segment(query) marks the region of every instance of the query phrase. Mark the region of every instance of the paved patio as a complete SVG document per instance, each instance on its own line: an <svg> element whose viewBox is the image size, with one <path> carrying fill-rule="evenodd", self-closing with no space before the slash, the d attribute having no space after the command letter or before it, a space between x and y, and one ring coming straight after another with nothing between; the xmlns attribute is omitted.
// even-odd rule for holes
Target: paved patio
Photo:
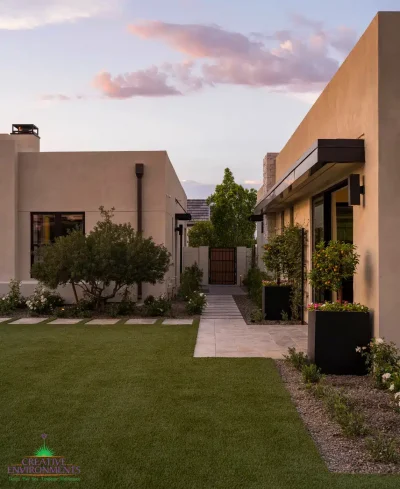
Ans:
<svg viewBox="0 0 400 489"><path fill-rule="evenodd" d="M299 351L307 351L307 325L247 325L240 313L232 297L228 298L226 294L221 295L208 295L208 304L201 318L194 355L196 357L262 357L280 359L287 353L289 347L294 347Z"/></svg>

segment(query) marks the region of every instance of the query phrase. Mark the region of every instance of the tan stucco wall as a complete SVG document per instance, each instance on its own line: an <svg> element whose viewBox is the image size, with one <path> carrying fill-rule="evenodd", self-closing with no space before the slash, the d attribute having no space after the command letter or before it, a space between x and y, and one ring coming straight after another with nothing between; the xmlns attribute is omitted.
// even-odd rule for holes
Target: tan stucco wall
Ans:
<svg viewBox="0 0 400 489"><path fill-rule="evenodd" d="M393 340L400 344L400 327L398 311L399 299L400 253L400 170L399 153L400 131L400 67L398 61L400 57L400 12L389 14L382 14L379 18L379 172L378 176L379 186L378 200L379 206L379 314L380 336ZM367 199L370 199L370 184L369 178L366 184ZM375 280L373 275L365 278Z"/></svg>
<svg viewBox="0 0 400 489"><path fill-rule="evenodd" d="M184 269L193 265L196 263L203 272L202 285L206 286L209 282L209 247L205 246L201 247L187 247L183 249L183 269Z"/></svg>
<svg viewBox="0 0 400 489"><path fill-rule="evenodd" d="M85 231L89 232L100 218L99 208L102 204L107 209L114 207L114 221L118 223L130 222L135 229L137 225L137 178L135 172L135 163L144 163L143 190L143 231L145 236L152 236L156 243L165 245L173 253L175 235L171 220L178 211L174 198L180 199L186 206L186 196L165 151L145 152L70 152L54 153L24 152L17 154L15 143L7 138L0 138L0 164L3 170L2 175L7 174L7 180L2 179L0 185L5 186L1 195L3 205L0 209L4 209L4 215L0 214L2 229L7 231L8 239L1 245L4 249L0 256L4 263L0 263L0 282L7 283L10 278L17 278L26 283L27 294L35 284L30 278L31 212L85 212ZM163 284L153 286L143 285L143 295L150 293L156 295L169 291L178 283L179 268L174 261ZM18 210L16 232L17 237L13 242L13 213L9 210L14 197L16 199L15 206ZM17 193L13 194L12 177L18 167L18 176L15 180ZM15 273L12 275L12 265L15 261Z"/></svg>
<svg viewBox="0 0 400 489"><path fill-rule="evenodd" d="M380 323L379 310L379 270L378 183L378 26L380 16L376 17L341 67L280 153L277 159L277 182L295 162L317 139L328 138L365 138L366 160L365 169L359 172L365 177L366 193L364 205L354 207L354 240L361 257L357 275L354 280L354 299L369 306L374 311L376 332L378 332ZM309 243L307 255L308 265L311 260L311 237L309 224L311 219L311 196L295 202L295 221L300 224L307 223ZM309 295L312 292L308 286ZM337 183L332 180L331 185Z"/></svg>
<svg viewBox="0 0 400 489"><path fill-rule="evenodd" d="M18 205L17 200L18 174L18 155L15 141L7 139L5 140L0 140L0 197L1 201L0 210L1 235L0 246L0 280L8 281L15 277L17 265L17 257L15 251L17 244L17 230L16 226L17 220L17 209Z"/></svg>

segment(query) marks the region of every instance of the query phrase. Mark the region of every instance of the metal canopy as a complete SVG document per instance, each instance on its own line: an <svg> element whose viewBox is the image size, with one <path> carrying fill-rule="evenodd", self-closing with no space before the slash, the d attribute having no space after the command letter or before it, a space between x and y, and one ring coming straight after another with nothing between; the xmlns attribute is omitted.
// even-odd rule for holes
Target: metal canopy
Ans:
<svg viewBox="0 0 400 489"><path fill-rule="evenodd" d="M292 166L288 172L281 178L255 208L255 213L261 213L266 210L274 210L278 202L301 185L327 165L337 164L341 165L345 163L365 163L365 151L364 140L360 139L318 139Z"/></svg>

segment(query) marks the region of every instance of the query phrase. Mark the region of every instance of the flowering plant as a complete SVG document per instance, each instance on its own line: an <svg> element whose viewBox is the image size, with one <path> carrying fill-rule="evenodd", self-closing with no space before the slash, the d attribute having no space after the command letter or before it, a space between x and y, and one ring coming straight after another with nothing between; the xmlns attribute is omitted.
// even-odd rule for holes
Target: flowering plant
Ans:
<svg viewBox="0 0 400 489"><path fill-rule="evenodd" d="M26 304L30 311L35 314L44 314L53 312L55 308L60 307L64 305L64 301L61 296L57 293L46 288L40 284L35 288L34 294L27 299Z"/></svg>
<svg viewBox="0 0 400 489"><path fill-rule="evenodd" d="M400 352L393 342L387 343L381 338L375 338L369 343L368 347L357 347L356 351L364 357L370 373L374 380L378 388L386 389L394 393L394 398L396 409L400 410Z"/></svg>
<svg viewBox="0 0 400 489"><path fill-rule="evenodd" d="M12 311L25 305L25 300L22 296L20 292L20 288L21 282L17 280L10 280L9 287L9 292L0 299L0 313L8 313Z"/></svg>
<svg viewBox="0 0 400 489"><path fill-rule="evenodd" d="M330 241L326 247L324 242L318 243L312 258L313 267L308 276L311 284L315 289L322 290L328 289L338 293L339 302L342 302L342 289L344 280L351 278L355 273L359 260L359 255L357 254L355 245L337 241Z"/></svg>
<svg viewBox="0 0 400 489"><path fill-rule="evenodd" d="M190 315L201 314L207 304L206 295L203 293L198 292L194 292L188 299L186 306L186 310Z"/></svg>
<svg viewBox="0 0 400 489"><path fill-rule="evenodd" d="M313 303L308 304L307 309L309 311L313 311L336 312L362 312L367 313L369 310L367 306L362 305L358 303L353 303L345 302L341 303L339 301L335 302Z"/></svg>
<svg viewBox="0 0 400 489"><path fill-rule="evenodd" d="M172 307L172 302L164 295L159 296L161 297L155 298L152 295L150 300L149 297L145 299L146 314L149 316L163 316L170 312Z"/></svg>

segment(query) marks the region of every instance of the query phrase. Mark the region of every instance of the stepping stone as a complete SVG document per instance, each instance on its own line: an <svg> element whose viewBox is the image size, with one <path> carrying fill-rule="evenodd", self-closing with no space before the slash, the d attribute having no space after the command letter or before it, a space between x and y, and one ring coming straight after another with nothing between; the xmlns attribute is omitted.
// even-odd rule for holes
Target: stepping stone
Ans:
<svg viewBox="0 0 400 489"><path fill-rule="evenodd" d="M137 319L130 319L125 322L125 324L129 324L130 325L135 324L140 325L155 324L157 320L158 319L148 318L141 318Z"/></svg>
<svg viewBox="0 0 400 489"><path fill-rule="evenodd" d="M59 318L47 324L56 325L71 325L80 323L83 320L81 319L71 319Z"/></svg>
<svg viewBox="0 0 400 489"><path fill-rule="evenodd" d="M165 325L191 325L193 324L193 320L189 319L166 319L168 320L164 320L162 324Z"/></svg>
<svg viewBox="0 0 400 489"><path fill-rule="evenodd" d="M84 324L87 325L114 325L120 320L118 319L94 319Z"/></svg>
<svg viewBox="0 0 400 489"><path fill-rule="evenodd" d="M2 323L10 320L13 318L0 318L0 323Z"/></svg>
<svg viewBox="0 0 400 489"><path fill-rule="evenodd" d="M25 325L38 324L42 322L47 320L49 318L36 318L28 317L26 318L22 318L12 322L12 323L9 324L15 325L22 324L20 325Z"/></svg>

